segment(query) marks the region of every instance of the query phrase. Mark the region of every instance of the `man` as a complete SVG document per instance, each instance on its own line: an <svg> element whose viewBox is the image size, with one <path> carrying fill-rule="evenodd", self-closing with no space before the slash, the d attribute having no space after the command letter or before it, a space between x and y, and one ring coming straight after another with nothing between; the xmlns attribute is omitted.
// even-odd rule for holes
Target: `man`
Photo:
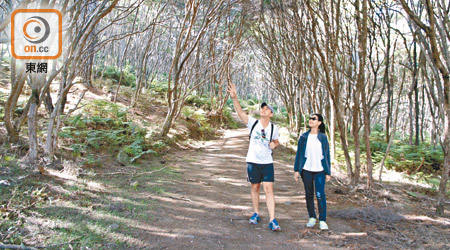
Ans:
<svg viewBox="0 0 450 250"><path fill-rule="evenodd" d="M247 126L250 132L250 143L246 159L247 165L248 181L251 182L251 196L254 212L249 221L250 224L257 224L261 219L259 215L259 195L262 182L266 198L266 203L268 208L270 219L269 228L274 231L279 231L281 229L275 218L275 202L273 190L274 174L274 170L272 154L272 150L279 146L278 136L279 136L277 127L270 123L270 119L273 115L273 108L266 103L262 103L260 111L260 121L246 114L239 103L235 85L231 83L228 90L233 101L234 107L240 118Z"/></svg>

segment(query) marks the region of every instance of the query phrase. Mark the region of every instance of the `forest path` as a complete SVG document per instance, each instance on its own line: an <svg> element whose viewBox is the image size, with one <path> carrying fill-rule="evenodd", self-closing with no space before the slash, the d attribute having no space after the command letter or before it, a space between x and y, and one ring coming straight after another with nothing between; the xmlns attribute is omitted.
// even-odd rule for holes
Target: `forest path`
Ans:
<svg viewBox="0 0 450 250"><path fill-rule="evenodd" d="M275 179L274 190L276 202L276 218L282 228L282 232L272 232L268 227L268 213L263 190L261 190L260 211L262 222L257 225L249 225L248 220L253 212L250 195L250 185L247 180L245 159L248 147L248 129L226 130L223 138L205 142L203 146L195 150L186 150L170 155L166 163L177 165L182 178L174 181L169 191L160 198L158 210L151 227L145 228L144 240L150 248L159 249L330 249L337 238L331 233L322 233L316 228L306 232L305 225L308 218L304 198L302 182L295 182L293 178L292 162L277 160L278 154L274 152ZM348 230L342 222L338 223L332 219L329 223L332 232L337 224L341 230ZM311 239L308 235L315 235Z"/></svg>

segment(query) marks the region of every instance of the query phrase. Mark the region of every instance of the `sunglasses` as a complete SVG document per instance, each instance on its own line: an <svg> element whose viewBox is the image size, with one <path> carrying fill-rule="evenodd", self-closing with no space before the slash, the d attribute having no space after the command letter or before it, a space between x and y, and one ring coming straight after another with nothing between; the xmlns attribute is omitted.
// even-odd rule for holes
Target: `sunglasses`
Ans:
<svg viewBox="0 0 450 250"><path fill-rule="evenodd" d="M316 117L310 117L309 120L318 120L318 118Z"/></svg>
<svg viewBox="0 0 450 250"><path fill-rule="evenodd" d="M266 138L266 134L264 129L261 130L262 136L262 138L265 139Z"/></svg>

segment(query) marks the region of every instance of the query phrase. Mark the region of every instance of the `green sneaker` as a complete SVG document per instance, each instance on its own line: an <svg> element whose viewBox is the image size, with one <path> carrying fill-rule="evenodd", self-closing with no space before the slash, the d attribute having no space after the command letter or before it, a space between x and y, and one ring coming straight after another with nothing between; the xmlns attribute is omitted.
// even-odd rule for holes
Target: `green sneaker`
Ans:
<svg viewBox="0 0 450 250"><path fill-rule="evenodd" d="M323 230L328 230L328 226L326 222L325 221L321 221L320 220L319 225L320 230L325 231Z"/></svg>
<svg viewBox="0 0 450 250"><path fill-rule="evenodd" d="M306 225L307 228L311 228L314 227L315 223L316 225L316 218L310 218L307 224Z"/></svg>

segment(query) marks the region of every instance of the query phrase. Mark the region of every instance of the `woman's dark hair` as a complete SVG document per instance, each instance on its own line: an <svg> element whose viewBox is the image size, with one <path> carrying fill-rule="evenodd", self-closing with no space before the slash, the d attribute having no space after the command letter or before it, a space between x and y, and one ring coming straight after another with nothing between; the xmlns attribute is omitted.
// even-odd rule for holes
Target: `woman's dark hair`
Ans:
<svg viewBox="0 0 450 250"><path fill-rule="evenodd" d="M310 117L313 116L317 116L319 121L321 121L321 124L319 126L319 130L320 132L325 134L326 130L325 125L323 120L323 116L322 115L317 113L314 113L310 115Z"/></svg>

